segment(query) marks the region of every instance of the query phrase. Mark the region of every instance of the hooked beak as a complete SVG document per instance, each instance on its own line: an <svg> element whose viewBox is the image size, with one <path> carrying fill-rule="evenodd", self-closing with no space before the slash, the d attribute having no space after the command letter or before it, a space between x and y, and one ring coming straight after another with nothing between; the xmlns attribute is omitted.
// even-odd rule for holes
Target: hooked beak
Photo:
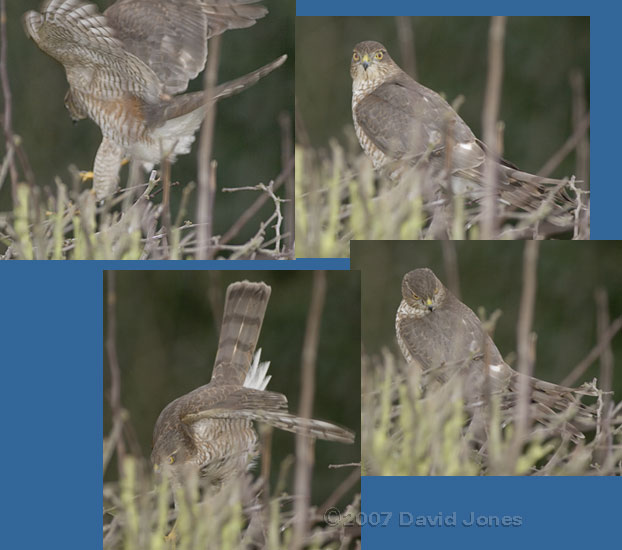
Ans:
<svg viewBox="0 0 622 550"><path fill-rule="evenodd" d="M365 54L361 59L362 65L366 71L370 64L369 54Z"/></svg>
<svg viewBox="0 0 622 550"><path fill-rule="evenodd" d="M434 310L434 306L432 300L429 298L427 298L426 301L426 305L429 311L433 311Z"/></svg>

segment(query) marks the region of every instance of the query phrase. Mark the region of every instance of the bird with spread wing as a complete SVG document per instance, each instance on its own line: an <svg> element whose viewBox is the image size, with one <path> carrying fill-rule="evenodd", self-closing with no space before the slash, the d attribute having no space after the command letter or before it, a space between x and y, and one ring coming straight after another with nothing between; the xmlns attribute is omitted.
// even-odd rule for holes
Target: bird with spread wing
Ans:
<svg viewBox="0 0 622 550"><path fill-rule="evenodd" d="M268 363L261 363L255 351L272 287L265 284L244 281L231 284L227 290L221 331L211 382L172 401L161 413L154 428L152 462L158 469L162 468L170 474L174 484L182 484L184 472L196 471L213 487L218 488L244 473L257 455L257 436L252 422L263 423L287 431L306 434L310 437L343 443L353 443L354 435L351 431L328 422L300 417L288 412L286 395L265 389L270 379L267 373Z"/></svg>
<svg viewBox="0 0 622 550"><path fill-rule="evenodd" d="M173 162L177 155L188 153L197 131L207 111L205 91L182 94L189 84L204 68L207 60L207 40L228 30L250 27L268 11L255 0L118 0L102 13L92 4L79 0L48 0L40 12L28 11L23 19L26 32L42 50L64 66L69 86L64 103L74 121L89 117L99 125L103 137L95 158L93 173L93 188L98 199L103 199L112 194L118 186L120 165L124 159L135 160L148 169L165 158ZM211 96L214 101L240 92L284 63L286 55L236 80L215 87Z"/></svg>

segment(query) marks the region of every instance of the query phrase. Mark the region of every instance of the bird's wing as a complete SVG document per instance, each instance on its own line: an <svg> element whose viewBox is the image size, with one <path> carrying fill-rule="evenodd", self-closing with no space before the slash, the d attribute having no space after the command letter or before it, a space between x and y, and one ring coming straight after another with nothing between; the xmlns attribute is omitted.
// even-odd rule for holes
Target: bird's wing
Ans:
<svg viewBox="0 0 622 550"><path fill-rule="evenodd" d="M191 424L199 420L210 418L219 418L225 416L229 416L236 411L241 410L251 411L256 410L262 410L276 412L281 412L287 410L287 398L281 393L234 386L219 386L215 387L210 384L195 390L186 396L181 419L185 424Z"/></svg>
<svg viewBox="0 0 622 550"><path fill-rule="evenodd" d="M169 94L179 93L187 88L189 80L194 79L205 67L207 55L207 39L230 29L249 27L254 24L256 19L263 17L268 11L262 6L254 5L257 0L165 0L118 0L104 12L108 22L124 45L126 49L142 60L153 69L163 83L164 91Z"/></svg>
<svg viewBox="0 0 622 550"><path fill-rule="evenodd" d="M355 435L349 430L326 421L298 417L287 412L286 407L287 401L284 395L278 393L244 388L240 388L229 394L222 402L212 403L215 396L213 389L217 391L221 388L213 388L210 397L210 408L185 412L181 419L184 424L188 426L204 420L221 419L245 419L257 422L262 422L283 430L299 433L303 432L312 437L345 443L352 443ZM195 396L192 401L192 409L199 408L199 403Z"/></svg>
<svg viewBox="0 0 622 550"><path fill-rule="evenodd" d="M179 124L179 118L199 110L196 115L190 118L185 126L185 131L192 135L204 118L204 112L208 107L205 102L205 91L199 91L178 95L160 102L144 106L143 112L149 125L154 128L162 127L168 121L173 121L172 124ZM283 64L287 58L286 54L258 69L241 77L214 87L212 98L218 100L232 96L255 84L262 78ZM161 131L164 136L171 133L167 128L163 127Z"/></svg>
<svg viewBox="0 0 622 550"><path fill-rule="evenodd" d="M395 159L406 159L415 164L426 152L438 155L444 153L447 129L451 126L454 146L452 161L456 167L467 168L481 164L483 153L470 129L445 100L435 92L421 85L404 73L391 78L364 97L355 108L356 118L358 123L375 146Z"/></svg>
<svg viewBox="0 0 622 550"><path fill-rule="evenodd" d="M263 283L253 283L245 281L229 284L226 296L222 325L217 353L210 385L233 385L242 386L254 354L271 291L270 287Z"/></svg>
<svg viewBox="0 0 622 550"><path fill-rule="evenodd" d="M80 0L51 0L45 4L41 13L30 11L25 14L23 20L26 32L38 45L41 49L64 65L72 92L83 91L107 100L122 97L128 93L152 102L158 99L161 89L161 83L153 70L137 57L127 52L124 45L106 19L93 4L88 4Z"/></svg>

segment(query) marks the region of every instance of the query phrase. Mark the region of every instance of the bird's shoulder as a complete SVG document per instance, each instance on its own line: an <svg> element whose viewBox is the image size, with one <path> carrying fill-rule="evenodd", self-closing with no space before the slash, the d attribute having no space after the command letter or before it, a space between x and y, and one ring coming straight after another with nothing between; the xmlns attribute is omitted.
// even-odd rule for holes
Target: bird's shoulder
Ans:
<svg viewBox="0 0 622 550"><path fill-rule="evenodd" d="M389 117L402 122L396 126L412 127L413 125L424 130L425 134L431 139L442 136L449 125L452 126L454 139L457 143L471 143L476 141L475 136L469 127L445 99L436 92L419 83L404 72L400 71L388 78L381 84L369 92L359 102L355 109L358 120L369 124L369 119L381 112L385 118Z"/></svg>

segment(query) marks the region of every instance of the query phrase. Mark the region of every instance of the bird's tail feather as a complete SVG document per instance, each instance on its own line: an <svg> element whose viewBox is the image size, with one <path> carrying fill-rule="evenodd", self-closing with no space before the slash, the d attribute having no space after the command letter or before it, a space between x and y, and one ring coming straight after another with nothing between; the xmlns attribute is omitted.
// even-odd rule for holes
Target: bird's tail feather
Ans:
<svg viewBox="0 0 622 550"><path fill-rule="evenodd" d="M274 413L263 411L253 411L253 420L265 423L273 427L287 431L298 433L306 434L310 437L331 441L346 443L354 443L354 433L347 429L325 421L305 418L296 416L291 414L278 412Z"/></svg>
<svg viewBox="0 0 622 550"><path fill-rule="evenodd" d="M243 385L251 364L259 336L271 290L269 286L264 283L253 283L246 281L230 284L227 292L217 355L215 361L211 384Z"/></svg>
<svg viewBox="0 0 622 550"><path fill-rule="evenodd" d="M174 120L182 120L183 122L178 132L185 134L194 133L200 125L205 115L207 108L205 91L197 91L175 96L156 103L144 106L144 115L150 127L157 128L167 123L171 124ZM286 61L288 55L283 55L273 61L245 75L217 86L213 89L212 100L216 101L230 97L239 93L253 85L279 67Z"/></svg>

